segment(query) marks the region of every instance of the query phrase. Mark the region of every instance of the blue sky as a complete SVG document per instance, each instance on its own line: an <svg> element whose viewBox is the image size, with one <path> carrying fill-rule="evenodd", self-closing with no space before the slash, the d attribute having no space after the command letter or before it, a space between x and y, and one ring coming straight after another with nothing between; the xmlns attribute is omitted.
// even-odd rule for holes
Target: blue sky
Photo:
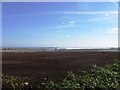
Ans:
<svg viewBox="0 0 120 90"><path fill-rule="evenodd" d="M118 8L114 3L110 2L101 2L103 3L97 2L79 2L75 3L71 2L57 2L59 3L51 2L47 3L39 2L34 2L36 3L30 2L23 2L5 3L5 1L2 5L3 13L3 28L3 47L79 47L83 48L96 47L117 47L118 45L118 16L117 12Z"/></svg>

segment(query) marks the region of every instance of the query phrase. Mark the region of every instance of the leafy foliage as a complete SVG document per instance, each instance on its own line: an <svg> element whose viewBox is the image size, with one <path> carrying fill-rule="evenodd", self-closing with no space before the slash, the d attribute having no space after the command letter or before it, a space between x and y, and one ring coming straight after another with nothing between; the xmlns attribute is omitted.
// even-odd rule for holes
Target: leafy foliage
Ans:
<svg viewBox="0 0 120 90"><path fill-rule="evenodd" d="M12 90L19 90L24 88L24 90L29 88L39 88L37 89L41 90L42 87L42 90L77 90L75 89L80 90L120 90L120 61L117 62L109 65L107 65L103 67L99 67L95 65L93 67L90 72L83 72L85 73L78 75L80 74L74 74L72 71L67 73L67 76L60 82L47 81L47 80L39 85L38 86L34 86L34 85L27 81L21 81L18 79L12 76L8 76L4 75L2 76L3 82L3 88L12 88Z"/></svg>
<svg viewBox="0 0 120 90"><path fill-rule="evenodd" d="M68 72L67 76L65 77L61 83L59 83L59 86L57 82L56 85L53 81L54 84L48 83L46 84L47 88L51 88L51 90L55 90L59 88L59 90L63 89L64 90L77 90L75 89L82 90L115 90L113 89L118 90L120 89L120 61L117 61L119 62L109 65L108 65L104 67L99 67L95 65L93 67L89 73L87 72L82 75L76 75L72 72ZM52 86L52 88L47 86L51 85ZM57 86L59 87L56 87Z"/></svg>

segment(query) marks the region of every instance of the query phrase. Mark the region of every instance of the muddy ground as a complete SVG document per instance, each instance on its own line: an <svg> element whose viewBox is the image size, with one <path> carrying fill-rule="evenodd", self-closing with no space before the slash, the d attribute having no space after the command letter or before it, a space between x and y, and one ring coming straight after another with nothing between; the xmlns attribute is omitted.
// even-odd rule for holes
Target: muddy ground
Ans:
<svg viewBox="0 0 120 90"><path fill-rule="evenodd" d="M20 78L26 78L34 80L39 80L45 77L54 80L58 80L64 77L68 70L69 71L80 72L85 70L89 70L92 66L93 65L103 66L107 64L115 62L115 58L116 60L118 57L118 53L116 52L5 52L3 53L2 54L2 67L3 73L9 75L16 76Z"/></svg>

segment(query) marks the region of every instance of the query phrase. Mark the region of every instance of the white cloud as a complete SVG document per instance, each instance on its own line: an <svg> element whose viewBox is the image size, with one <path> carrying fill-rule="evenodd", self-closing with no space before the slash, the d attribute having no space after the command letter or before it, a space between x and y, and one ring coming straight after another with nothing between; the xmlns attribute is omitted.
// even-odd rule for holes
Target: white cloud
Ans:
<svg viewBox="0 0 120 90"><path fill-rule="evenodd" d="M72 24L76 23L74 22L76 21L70 21L67 23Z"/></svg>
<svg viewBox="0 0 120 90"><path fill-rule="evenodd" d="M49 11L47 12L43 12L29 13L24 13L11 15L5 15L2 17L13 17L26 16L34 16L47 15L55 15L59 14L57 15L64 14L71 14L69 15L73 14L75 15L79 14L77 15L82 14L104 14L105 16L106 12L108 14L118 14L118 11L93 11L89 12L87 11L83 12L79 11Z"/></svg>
<svg viewBox="0 0 120 90"><path fill-rule="evenodd" d="M111 34L115 33L114 34L118 33L118 28L108 28L110 29L106 29L106 33L113 33Z"/></svg>
<svg viewBox="0 0 120 90"><path fill-rule="evenodd" d="M118 14L118 11L95 11L87 12L75 11L65 11L64 14L107 14L105 13L110 14Z"/></svg>
<svg viewBox="0 0 120 90"><path fill-rule="evenodd" d="M49 27L43 28L46 29L55 29L56 30L57 28L60 32L61 30L58 29L60 29L68 28L73 27L75 27L75 25L71 24L63 24L61 25Z"/></svg>
<svg viewBox="0 0 120 90"><path fill-rule="evenodd" d="M75 25L75 21L69 21L67 22L62 22L61 25L49 27L46 28L48 29L61 29L66 28L75 27L74 23ZM62 30L60 30L60 31L61 31Z"/></svg>
<svg viewBox="0 0 120 90"><path fill-rule="evenodd" d="M109 14L107 13L104 15L109 16Z"/></svg>
<svg viewBox="0 0 120 90"><path fill-rule="evenodd" d="M109 28L105 29L99 29L96 31L105 33L110 34L118 34L118 28Z"/></svg>
<svg viewBox="0 0 120 90"><path fill-rule="evenodd" d="M99 16L99 15L92 18L86 19L85 21L89 22L93 22L93 23L97 22L101 22L112 23L116 23L118 20L118 14L112 14L112 15L107 13L102 15Z"/></svg>

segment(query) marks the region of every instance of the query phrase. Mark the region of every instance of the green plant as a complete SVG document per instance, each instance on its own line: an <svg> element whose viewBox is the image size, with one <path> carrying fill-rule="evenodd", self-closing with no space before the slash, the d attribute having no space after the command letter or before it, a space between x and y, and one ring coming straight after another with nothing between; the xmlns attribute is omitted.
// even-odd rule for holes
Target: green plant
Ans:
<svg viewBox="0 0 120 90"><path fill-rule="evenodd" d="M42 87L42 90L120 90L120 61L117 62L109 65L107 65L103 67L99 67L95 65L94 65L92 69L88 72L77 74L73 73L72 71L67 73L66 77L60 82L49 81L45 78L44 77L44 82L39 85L37 84L38 86L35 85L35 83L31 83L27 81L21 80L15 77L6 75L2 75L3 87L4 88L11 88L11 90L24 90L28 89L27 90L31 88L31 89L34 88L38 88L36 89L41 90Z"/></svg>

